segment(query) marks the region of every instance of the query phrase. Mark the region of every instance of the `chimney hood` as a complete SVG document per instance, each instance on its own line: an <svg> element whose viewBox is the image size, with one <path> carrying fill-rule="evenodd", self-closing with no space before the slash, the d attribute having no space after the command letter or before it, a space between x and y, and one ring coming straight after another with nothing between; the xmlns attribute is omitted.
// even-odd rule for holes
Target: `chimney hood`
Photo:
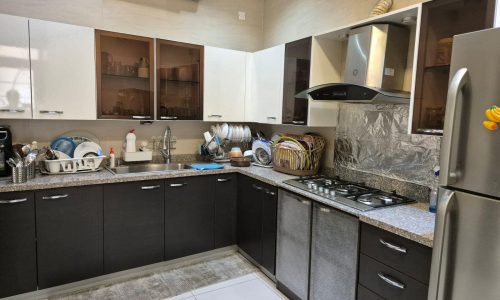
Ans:
<svg viewBox="0 0 500 300"><path fill-rule="evenodd" d="M306 98L310 97L314 100L329 100L356 103L409 103L410 93L403 91L403 86L407 60L409 40L409 29L391 24L375 24L350 30L348 42L344 79L345 83L333 83L312 87L296 95L297 98Z"/></svg>

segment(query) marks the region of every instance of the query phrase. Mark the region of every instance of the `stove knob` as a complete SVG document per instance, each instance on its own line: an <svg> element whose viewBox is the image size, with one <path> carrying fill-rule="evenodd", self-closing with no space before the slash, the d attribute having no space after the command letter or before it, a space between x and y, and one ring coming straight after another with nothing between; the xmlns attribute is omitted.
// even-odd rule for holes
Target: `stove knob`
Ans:
<svg viewBox="0 0 500 300"><path fill-rule="evenodd" d="M312 184L312 188L313 190L317 190L318 188L319 187L315 184Z"/></svg>
<svg viewBox="0 0 500 300"><path fill-rule="evenodd" d="M313 188L313 184L312 183L308 183L307 186L308 189L312 189Z"/></svg>
<svg viewBox="0 0 500 300"><path fill-rule="evenodd" d="M330 189L328 188L324 188L324 194L327 195L330 193Z"/></svg>
<svg viewBox="0 0 500 300"><path fill-rule="evenodd" d="M336 195L335 190L331 190L330 192L330 196L333 197L337 196Z"/></svg>
<svg viewBox="0 0 500 300"><path fill-rule="evenodd" d="M320 193L323 193L324 189L323 187L319 187L318 190Z"/></svg>

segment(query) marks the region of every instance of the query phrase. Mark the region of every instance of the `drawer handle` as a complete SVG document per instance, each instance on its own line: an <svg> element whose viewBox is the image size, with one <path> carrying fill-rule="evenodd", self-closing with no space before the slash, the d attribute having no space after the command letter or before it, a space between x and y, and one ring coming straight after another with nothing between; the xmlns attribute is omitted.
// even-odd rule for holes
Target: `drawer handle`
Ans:
<svg viewBox="0 0 500 300"><path fill-rule="evenodd" d="M160 185L156 185L152 186L142 186L141 189L144 190L150 190L159 189L160 187Z"/></svg>
<svg viewBox="0 0 500 300"><path fill-rule="evenodd" d="M11 204L20 203L24 202L28 200L27 198L23 198L21 199L4 200L0 200L0 204Z"/></svg>
<svg viewBox="0 0 500 300"><path fill-rule="evenodd" d="M320 212L326 213L330 213L332 211L330 209L322 207L319 208Z"/></svg>
<svg viewBox="0 0 500 300"><path fill-rule="evenodd" d="M217 182L227 182L231 181L231 178L219 178L218 177Z"/></svg>
<svg viewBox="0 0 500 300"><path fill-rule="evenodd" d="M292 124L301 125L305 124L305 121L292 121Z"/></svg>
<svg viewBox="0 0 500 300"><path fill-rule="evenodd" d="M149 119L152 117L148 116L143 116L135 115L131 117L133 118L131 119Z"/></svg>
<svg viewBox="0 0 500 300"><path fill-rule="evenodd" d="M402 253L407 253L407 249L403 247L396 245L393 244L384 240L385 239L379 239L379 242L383 245L392 250Z"/></svg>
<svg viewBox="0 0 500 300"><path fill-rule="evenodd" d="M39 113L42 114L46 114L57 115L64 114L64 111L52 110L40 110Z"/></svg>
<svg viewBox="0 0 500 300"><path fill-rule="evenodd" d="M69 197L69 195L67 194L63 194L61 195L45 196L42 197L43 200L50 200L61 199Z"/></svg>
<svg viewBox="0 0 500 300"><path fill-rule="evenodd" d="M170 184L170 187L182 187L188 184L186 183L173 183L175 184Z"/></svg>
<svg viewBox="0 0 500 300"><path fill-rule="evenodd" d="M272 196L275 196L277 194L275 192L266 190L266 193Z"/></svg>
<svg viewBox="0 0 500 300"><path fill-rule="evenodd" d="M394 287L401 289L405 289L405 284L400 282L397 280L381 272L377 274L379 278L388 284Z"/></svg>
<svg viewBox="0 0 500 300"><path fill-rule="evenodd" d="M261 191L259 190L263 190L263 188L255 184L254 184L251 186L255 189Z"/></svg>
<svg viewBox="0 0 500 300"><path fill-rule="evenodd" d="M174 116L161 116L160 119L163 120L175 120L179 118L175 116Z"/></svg>
<svg viewBox="0 0 500 300"><path fill-rule="evenodd" d="M15 113L22 113L26 111L23 109L0 109L0 112Z"/></svg>
<svg viewBox="0 0 500 300"><path fill-rule="evenodd" d="M222 115L216 114L211 114L213 115L208 115L208 117L213 117L222 118Z"/></svg>

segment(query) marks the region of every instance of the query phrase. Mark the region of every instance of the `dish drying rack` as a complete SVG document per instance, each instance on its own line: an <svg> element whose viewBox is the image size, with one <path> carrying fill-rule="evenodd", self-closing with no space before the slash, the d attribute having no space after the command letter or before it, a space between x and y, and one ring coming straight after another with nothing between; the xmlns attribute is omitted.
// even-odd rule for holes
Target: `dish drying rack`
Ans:
<svg viewBox="0 0 500 300"><path fill-rule="evenodd" d="M96 172L102 170L101 166L107 156L92 156L94 157L74 158L51 160L44 160L44 168L40 168L41 173L44 174L56 175L57 174L70 174L79 173Z"/></svg>
<svg viewBox="0 0 500 300"><path fill-rule="evenodd" d="M232 147L239 147L242 152L252 149L253 138L243 141L235 141L226 137L227 138L222 139L212 128L212 136L210 140L204 142L202 146L205 152L209 154L213 162L230 162L230 159L227 155Z"/></svg>

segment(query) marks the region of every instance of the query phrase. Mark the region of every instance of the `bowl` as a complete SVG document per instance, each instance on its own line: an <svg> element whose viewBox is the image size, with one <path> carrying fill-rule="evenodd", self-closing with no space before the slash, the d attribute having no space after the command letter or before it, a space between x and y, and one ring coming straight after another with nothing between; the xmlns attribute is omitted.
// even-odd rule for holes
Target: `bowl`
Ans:
<svg viewBox="0 0 500 300"><path fill-rule="evenodd" d="M239 158L231 158L230 161L231 166L238 167L249 167L251 163L251 159L249 158L241 157L237 157Z"/></svg>

